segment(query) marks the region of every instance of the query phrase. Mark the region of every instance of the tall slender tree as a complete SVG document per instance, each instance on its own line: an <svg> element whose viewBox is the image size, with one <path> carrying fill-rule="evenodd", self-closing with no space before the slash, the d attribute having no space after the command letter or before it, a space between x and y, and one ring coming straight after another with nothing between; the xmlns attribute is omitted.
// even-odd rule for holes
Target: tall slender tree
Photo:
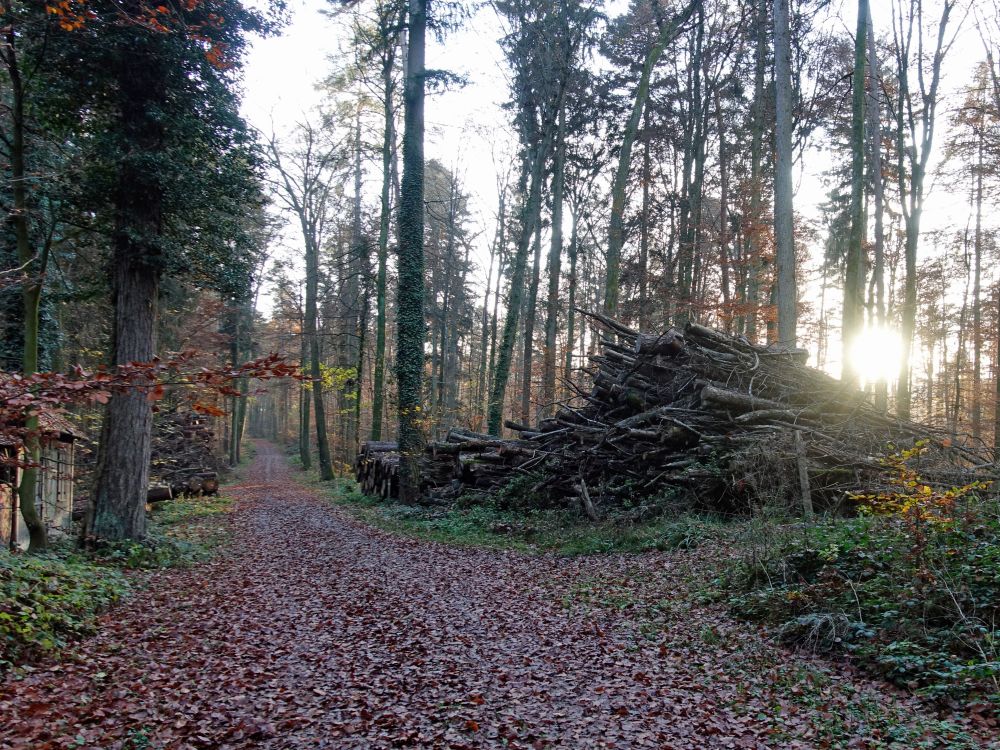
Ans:
<svg viewBox="0 0 1000 750"><path fill-rule="evenodd" d="M775 142L776 157L774 198L775 254L777 277L776 285L778 344L795 347L797 340L797 296L793 218L793 189L792 176L793 160L791 51L789 9L789 0L774 0L775 109L776 113Z"/></svg>
<svg viewBox="0 0 1000 750"><path fill-rule="evenodd" d="M868 0L859 0L854 50L854 65L852 82L851 175L850 234L846 261L842 325L843 354L842 359L842 379L849 382L857 381L857 369L853 360L853 346L863 327L864 316L865 256L866 225L864 200L865 194L865 97L866 82L865 69L867 38Z"/></svg>
<svg viewBox="0 0 1000 750"><path fill-rule="evenodd" d="M399 494L402 502L416 502L420 492L420 478L419 459L424 445L423 416L423 373L425 326L424 315L424 156L425 43L429 0L408 0L406 73L404 95L403 168L399 211L399 226L396 371L398 388L398 437L400 456Z"/></svg>

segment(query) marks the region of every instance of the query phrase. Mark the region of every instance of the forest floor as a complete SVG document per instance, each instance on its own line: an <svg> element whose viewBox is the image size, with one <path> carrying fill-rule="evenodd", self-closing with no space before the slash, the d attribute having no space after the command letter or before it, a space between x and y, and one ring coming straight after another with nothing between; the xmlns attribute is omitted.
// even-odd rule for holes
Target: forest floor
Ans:
<svg viewBox="0 0 1000 750"><path fill-rule="evenodd" d="M74 646L62 659L12 672L0 686L0 747L5 748L492 748L1000 748L1000 739L983 729L933 715L927 706L884 684L868 681L848 667L780 649L751 627L728 618L720 605L705 603L699 588L714 554L706 549L569 557L458 547L409 538L371 527L297 480L276 448L263 442L240 484L226 489L238 501L231 517L231 543L214 561L187 569L142 574L147 588L103 617L99 634Z"/></svg>

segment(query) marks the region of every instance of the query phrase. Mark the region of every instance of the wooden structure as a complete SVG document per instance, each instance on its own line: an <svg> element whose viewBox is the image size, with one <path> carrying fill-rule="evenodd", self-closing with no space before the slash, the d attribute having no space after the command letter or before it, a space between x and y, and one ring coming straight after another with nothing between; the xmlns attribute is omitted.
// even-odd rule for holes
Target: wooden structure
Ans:
<svg viewBox="0 0 1000 750"><path fill-rule="evenodd" d="M46 414L39 418L42 433L41 460L36 501L39 513L51 536L72 533L73 487L75 464L75 441L83 436L74 425L62 416ZM4 548L26 548L28 543L28 531L21 516L17 489L21 471L12 465L18 457L16 446L0 444L0 458L7 459L0 467L0 544Z"/></svg>

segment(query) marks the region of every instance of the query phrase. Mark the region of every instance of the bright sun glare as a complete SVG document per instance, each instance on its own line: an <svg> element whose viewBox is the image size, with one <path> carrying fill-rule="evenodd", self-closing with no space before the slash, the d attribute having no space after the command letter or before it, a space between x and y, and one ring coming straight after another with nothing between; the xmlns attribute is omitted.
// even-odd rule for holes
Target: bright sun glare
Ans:
<svg viewBox="0 0 1000 750"><path fill-rule="evenodd" d="M852 364L863 383L870 383L893 380L898 376L902 355L902 343L898 331L880 327L868 327L855 340L850 350Z"/></svg>

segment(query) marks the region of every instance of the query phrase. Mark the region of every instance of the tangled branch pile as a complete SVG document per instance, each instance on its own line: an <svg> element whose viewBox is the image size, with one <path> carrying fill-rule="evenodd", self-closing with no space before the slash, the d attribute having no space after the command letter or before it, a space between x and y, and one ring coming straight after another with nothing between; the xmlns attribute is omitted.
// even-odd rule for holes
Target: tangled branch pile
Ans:
<svg viewBox="0 0 1000 750"><path fill-rule="evenodd" d="M423 458L428 497L452 497L467 488L485 491L505 484L516 474L538 476L528 494L552 504L576 503L592 518L603 505L671 499L700 507L732 511L762 501L800 505L805 509L838 507L850 492L887 490L889 478L881 460L891 444L903 446L927 438L930 448L921 455L920 475L931 485L947 486L990 474L993 464L973 450L953 444L950 435L921 424L900 420L873 407L861 391L804 364L805 351L759 346L697 324L655 335L637 332L603 316L587 313L608 332L587 371L594 384L534 427L507 423L520 437L510 440L453 430L445 441L430 444ZM398 465L398 456L390 450L359 456L359 477L366 492L393 495L392 482L366 486L364 478L379 471L373 464Z"/></svg>

